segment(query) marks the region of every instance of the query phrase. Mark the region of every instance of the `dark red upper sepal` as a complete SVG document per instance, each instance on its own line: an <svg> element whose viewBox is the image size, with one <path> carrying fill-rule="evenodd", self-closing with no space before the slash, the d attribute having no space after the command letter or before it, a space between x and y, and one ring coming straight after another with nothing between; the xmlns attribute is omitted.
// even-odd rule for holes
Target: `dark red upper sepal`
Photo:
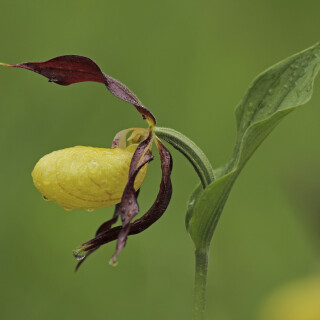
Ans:
<svg viewBox="0 0 320 320"><path fill-rule="evenodd" d="M31 62L14 65L9 65L12 67L23 68L40 74L48 78L50 82L56 83L60 85L68 85L80 82L91 81L105 84L107 88L112 94L121 99L134 105L139 112L145 118L154 125L156 124L156 120L152 114L140 101L133 92L129 90L126 86L117 80L103 73L97 64L89 58L76 55L67 55L63 56L60 56L44 62Z"/></svg>
<svg viewBox="0 0 320 320"><path fill-rule="evenodd" d="M14 65L12 66L26 69L40 74L48 78L50 82L54 82L61 85L69 85L75 83L87 81L92 81L97 82L104 83L104 79L101 71L97 64L90 59L86 57L74 55L67 55L63 56L60 56L47 61L41 62L31 62Z"/></svg>

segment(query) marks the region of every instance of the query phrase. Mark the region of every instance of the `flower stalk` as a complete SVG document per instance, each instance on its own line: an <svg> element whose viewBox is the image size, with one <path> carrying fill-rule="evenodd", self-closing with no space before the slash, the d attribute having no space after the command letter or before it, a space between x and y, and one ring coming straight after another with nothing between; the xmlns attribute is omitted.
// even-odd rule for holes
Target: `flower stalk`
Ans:
<svg viewBox="0 0 320 320"><path fill-rule="evenodd" d="M176 149L183 154L192 165L198 175L202 185L204 190L209 184L215 180L214 172L210 162L203 151L190 139L183 134L173 129L169 128L157 127L153 128L156 135L170 144ZM209 248L195 248L195 267L194 290L194 297L193 310L194 320L203 320L205 315L206 297L207 278L208 268Z"/></svg>
<svg viewBox="0 0 320 320"><path fill-rule="evenodd" d="M195 272L194 295L194 302L193 306L194 314L194 320L204 320L206 301L206 289L207 281L208 265L209 251L195 250Z"/></svg>

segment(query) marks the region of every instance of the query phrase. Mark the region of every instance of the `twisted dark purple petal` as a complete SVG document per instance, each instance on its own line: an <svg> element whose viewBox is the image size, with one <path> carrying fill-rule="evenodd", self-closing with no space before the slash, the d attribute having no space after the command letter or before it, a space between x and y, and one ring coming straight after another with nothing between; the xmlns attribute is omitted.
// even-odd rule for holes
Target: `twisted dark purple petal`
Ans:
<svg viewBox="0 0 320 320"><path fill-rule="evenodd" d="M117 256L124 247L126 243L127 236L131 227L130 223L139 211L139 207L137 201L138 192L135 191L134 186L135 179L142 167L153 159L150 149L150 147L153 141L153 132L150 130L148 137L138 145L134 153L131 161L129 170L128 181L124 190L121 201L116 207L113 218L101 225L95 235L98 236L109 231L112 225L117 222L118 217L121 216L122 226L117 235L118 241L117 240L116 250L111 260L111 264L115 265ZM98 245L94 248L88 248L85 244L76 250L84 251L88 252L83 256L81 261L76 265L76 271L87 257L100 247Z"/></svg>
<svg viewBox="0 0 320 320"><path fill-rule="evenodd" d="M139 213L139 207L137 202L136 193L134 187L134 182L136 177L138 173L145 164L151 161L153 157L149 149L148 149L143 156L142 162L139 156L139 152L134 154L131 164L129 174L129 179L124 191L121 202L118 206L116 211L121 217L122 225L122 229L119 234L115 252L111 260L111 264L115 265L117 256L124 247L126 243L127 236L129 232L131 227L130 223L134 217ZM140 164L137 168L138 162ZM148 145L145 146L148 148Z"/></svg>
<svg viewBox="0 0 320 320"><path fill-rule="evenodd" d="M119 214L119 212L118 208L119 204L117 204L115 208L114 214L112 218L112 219L109 220L103 223L98 229L95 235L98 236L108 231L112 226L114 224L117 222ZM88 257L90 255L100 247L101 246L98 246L93 249L88 250L85 255L77 264L75 270L75 272L79 269L82 264ZM139 193L139 189L136 194L136 198L137 197Z"/></svg>
<svg viewBox="0 0 320 320"><path fill-rule="evenodd" d="M106 232L112 227L112 225L116 223L118 219L118 215L119 213L118 206L121 204L117 204L115 208L115 212L114 213L113 218L103 223L97 230L95 235L97 236ZM76 266L75 271L75 272L79 269L82 264L88 257L90 255L100 247L101 246L98 246L93 249L91 249L88 251L86 251L86 253L82 260L79 261ZM140 189L136 191L136 199L137 199L140 192Z"/></svg>
<svg viewBox="0 0 320 320"><path fill-rule="evenodd" d="M172 192L172 186L170 177L172 169L172 159L170 154L167 148L162 144L160 140L156 138L156 142L158 150L160 155L161 161L162 176L159 193L158 194L156 200L149 210L139 219L130 224L130 229L127 235L137 234L147 229L161 217L167 208L169 204L171 198ZM115 227L99 234L91 240L83 244L84 248L84 251L89 251L94 250L100 246L107 243L117 239L120 233L121 233L122 227Z"/></svg>

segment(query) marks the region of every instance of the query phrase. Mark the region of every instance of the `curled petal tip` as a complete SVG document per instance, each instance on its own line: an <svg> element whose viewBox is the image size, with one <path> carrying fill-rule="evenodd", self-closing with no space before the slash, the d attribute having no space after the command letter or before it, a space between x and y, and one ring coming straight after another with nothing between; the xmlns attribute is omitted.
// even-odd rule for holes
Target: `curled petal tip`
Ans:
<svg viewBox="0 0 320 320"><path fill-rule="evenodd" d="M109 261L109 265L113 267L116 267L118 264L117 259L114 257L112 257Z"/></svg>

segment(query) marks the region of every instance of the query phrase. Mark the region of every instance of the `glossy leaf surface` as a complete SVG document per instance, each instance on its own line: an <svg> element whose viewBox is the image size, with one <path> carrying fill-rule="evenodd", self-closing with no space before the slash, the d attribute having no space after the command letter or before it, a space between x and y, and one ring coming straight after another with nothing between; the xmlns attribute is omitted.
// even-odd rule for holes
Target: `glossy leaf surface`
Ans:
<svg viewBox="0 0 320 320"><path fill-rule="evenodd" d="M237 138L232 157L230 161L223 170L219 169L218 179L212 182L195 201L195 192L191 197L191 204L188 209L187 220L187 227L197 249L208 250L212 236L233 184L245 164L263 141L285 116L299 106L303 105L311 98L314 80L320 68L320 43L293 56L271 67L257 77L253 82L248 91L236 109L237 129Z"/></svg>

